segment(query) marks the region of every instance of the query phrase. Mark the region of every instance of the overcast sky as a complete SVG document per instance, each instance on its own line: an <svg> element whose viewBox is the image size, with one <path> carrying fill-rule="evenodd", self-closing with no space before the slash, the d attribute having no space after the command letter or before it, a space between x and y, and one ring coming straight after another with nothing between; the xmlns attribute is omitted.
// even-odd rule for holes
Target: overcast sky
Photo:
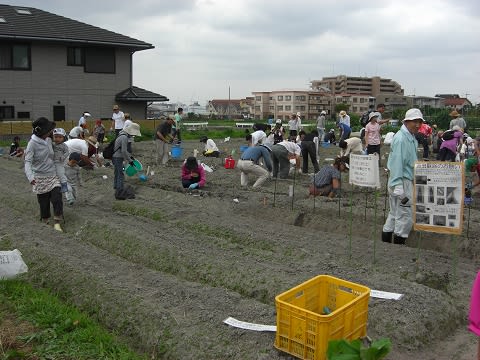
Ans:
<svg viewBox="0 0 480 360"><path fill-rule="evenodd" d="M179 101L189 104L195 100L204 105L209 99L229 98L236 99L251 96L252 91L267 91L288 88L308 88L311 80L333 75L364 76L378 76L395 80L404 88L406 95L433 96L438 93L457 93L475 103L480 103L480 0L376 0L370 1L348 0L195 0L114 0L17 0L13 1L3 0L4 4L31 6L129 36L153 44L155 49L137 52L134 56L134 85L165 95L173 102Z"/></svg>

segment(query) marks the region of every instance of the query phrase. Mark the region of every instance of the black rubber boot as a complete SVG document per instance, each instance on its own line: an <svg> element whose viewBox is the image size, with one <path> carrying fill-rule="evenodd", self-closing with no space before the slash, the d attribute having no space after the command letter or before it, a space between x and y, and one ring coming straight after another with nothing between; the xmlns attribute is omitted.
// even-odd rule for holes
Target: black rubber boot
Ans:
<svg viewBox="0 0 480 360"><path fill-rule="evenodd" d="M398 244L405 245L407 238L402 237L395 235L394 235L393 239L393 243L396 244Z"/></svg>
<svg viewBox="0 0 480 360"><path fill-rule="evenodd" d="M392 242L392 238L393 232L382 232L382 241L385 242L391 243Z"/></svg>

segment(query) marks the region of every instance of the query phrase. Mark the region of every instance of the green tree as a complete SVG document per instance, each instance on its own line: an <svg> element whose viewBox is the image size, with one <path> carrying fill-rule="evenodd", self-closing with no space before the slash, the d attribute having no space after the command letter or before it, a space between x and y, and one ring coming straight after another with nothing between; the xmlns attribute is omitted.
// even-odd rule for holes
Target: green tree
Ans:
<svg viewBox="0 0 480 360"><path fill-rule="evenodd" d="M335 112L338 113L343 110L347 111L347 113L349 109L349 105L344 103L339 103L335 105Z"/></svg>

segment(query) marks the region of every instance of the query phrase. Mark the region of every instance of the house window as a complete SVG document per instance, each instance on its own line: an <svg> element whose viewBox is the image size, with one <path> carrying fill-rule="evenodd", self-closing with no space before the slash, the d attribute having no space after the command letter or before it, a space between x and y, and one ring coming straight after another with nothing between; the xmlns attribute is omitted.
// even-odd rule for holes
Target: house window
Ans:
<svg viewBox="0 0 480 360"><path fill-rule="evenodd" d="M274 106L272 105L270 105L269 108L269 110L273 111L274 110Z"/></svg>
<svg viewBox="0 0 480 360"><path fill-rule="evenodd" d="M31 70L30 51L30 45L26 44L0 43L0 69L7 70Z"/></svg>
<svg viewBox="0 0 480 360"><path fill-rule="evenodd" d="M285 107L285 111L291 111L291 106L290 105L286 105Z"/></svg>
<svg viewBox="0 0 480 360"><path fill-rule="evenodd" d="M277 95L277 100L279 101L283 101L283 96L279 95L278 97Z"/></svg>
<svg viewBox="0 0 480 360"><path fill-rule="evenodd" d="M70 66L83 66L84 64L84 53L83 48L77 47L68 47L67 50L67 65Z"/></svg>
<svg viewBox="0 0 480 360"><path fill-rule="evenodd" d="M16 10L17 14L22 15L32 15L31 11L29 9L21 8L15 8L15 12Z"/></svg>
<svg viewBox="0 0 480 360"><path fill-rule="evenodd" d="M256 96L255 99L257 101L261 101L261 96Z"/></svg>
<svg viewBox="0 0 480 360"><path fill-rule="evenodd" d="M360 98L360 103L364 103L365 101L365 99L364 98Z"/></svg>
<svg viewBox="0 0 480 360"><path fill-rule="evenodd" d="M17 118L20 119L30 119L30 112L17 112Z"/></svg>
<svg viewBox="0 0 480 360"><path fill-rule="evenodd" d="M255 106L255 111L260 111L260 106Z"/></svg>
<svg viewBox="0 0 480 360"><path fill-rule="evenodd" d="M93 47L91 48L85 48L84 64L84 68L85 72L90 73L115 73L115 48L107 48Z"/></svg>
<svg viewBox="0 0 480 360"><path fill-rule="evenodd" d="M291 101L291 96L290 95L286 95L285 98L286 101Z"/></svg>
<svg viewBox="0 0 480 360"><path fill-rule="evenodd" d="M7 119L14 119L14 107L12 106L0 106L0 120Z"/></svg>
<svg viewBox="0 0 480 360"><path fill-rule="evenodd" d="M283 111L283 105L279 105L278 107L277 105L277 111Z"/></svg>

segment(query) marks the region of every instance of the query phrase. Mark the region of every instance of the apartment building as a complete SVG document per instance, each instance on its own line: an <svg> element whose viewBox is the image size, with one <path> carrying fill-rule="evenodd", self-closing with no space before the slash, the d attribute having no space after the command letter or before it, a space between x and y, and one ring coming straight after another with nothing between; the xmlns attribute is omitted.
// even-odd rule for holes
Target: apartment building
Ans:
<svg viewBox="0 0 480 360"><path fill-rule="evenodd" d="M253 115L256 120L271 118L287 121L292 113L300 112L303 119L310 120L316 119L323 109L329 114L334 113L334 99L330 93L323 90L293 89L284 89L280 90L253 92L253 103L252 105Z"/></svg>
<svg viewBox="0 0 480 360"><path fill-rule="evenodd" d="M381 94L388 94L403 95L404 91L398 83L390 79L385 79L377 76L373 77L358 77L342 75L340 75L333 77L323 77L322 80L311 80L311 89L327 88L331 90L334 95L341 94L362 94L375 97Z"/></svg>

